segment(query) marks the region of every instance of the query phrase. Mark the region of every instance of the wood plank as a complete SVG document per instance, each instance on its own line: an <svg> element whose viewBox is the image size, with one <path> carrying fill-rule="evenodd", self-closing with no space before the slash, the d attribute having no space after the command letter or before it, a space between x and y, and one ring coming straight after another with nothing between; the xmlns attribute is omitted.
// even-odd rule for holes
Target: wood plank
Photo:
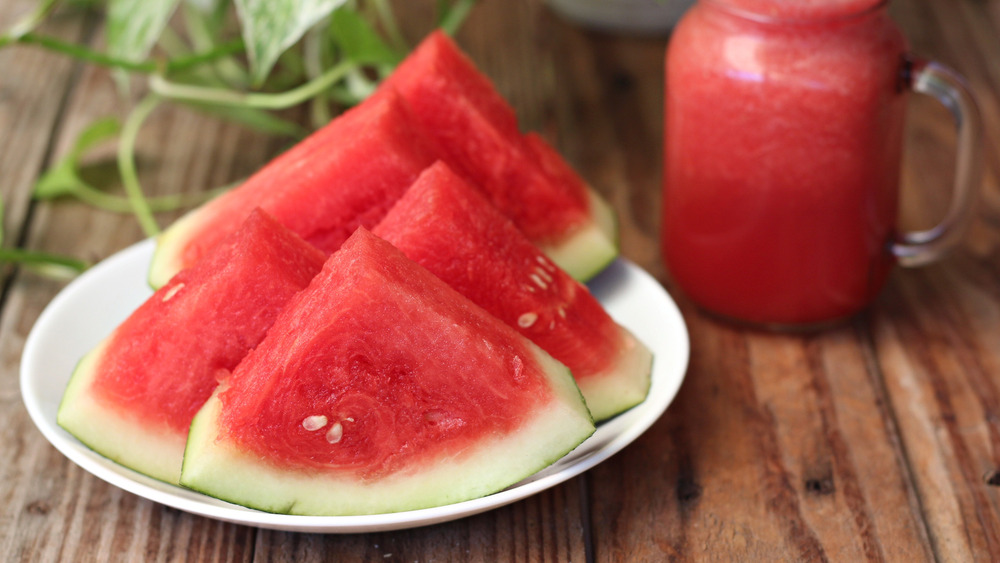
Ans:
<svg viewBox="0 0 1000 563"><path fill-rule="evenodd" d="M884 410L882 393L868 360L863 325L850 326L814 336L745 333L688 311L693 345L692 363L684 387L664 419L630 448L591 472L595 553L600 560L711 559L715 557L742 560L930 560L932 556L916 498L910 486L905 459L896 442L891 416Z"/></svg>
<svg viewBox="0 0 1000 563"><path fill-rule="evenodd" d="M93 561L136 560L182 561L203 559L248 560L252 555L253 529L194 517L140 498L109 485L82 471L51 447L31 423L15 391L2 402L4 443L17 443L16 464L3 465L0 497L7 501L0 507L1 559L36 559ZM142 178L149 194L162 194L204 189L248 174L283 144L184 109L166 108L155 112L141 134L137 150L142 166ZM141 230L131 216L99 211L71 200L39 204L32 219L28 247L98 261L142 238ZM42 309L63 285L23 271L15 277L0 323L0 350L3 360L4 389L16 390L20 352L27 334ZM88 67L69 96L66 117L55 126L56 136L51 140L56 158L68 150L79 131L94 119L111 115L123 116L124 107L107 71Z"/></svg>
<svg viewBox="0 0 1000 563"><path fill-rule="evenodd" d="M39 174L47 164L51 150L52 135L57 127L64 108L66 91L74 79L79 66L65 58L31 47L12 45L0 51L0 122L0 177L4 180L0 186L0 196L5 204L3 237L8 245L15 244L20 236L29 207L32 187ZM78 18L57 18L45 24L39 31L45 34L69 40L78 40L91 32L92 24ZM0 28L5 30L31 13L37 3L30 0L11 0L0 5Z"/></svg>
<svg viewBox="0 0 1000 563"><path fill-rule="evenodd" d="M581 480L577 479L506 507L460 520L419 528L388 532L340 535L303 534L262 530L258 536L254 558L260 561L317 562L329 560L331 553L367 561L586 561L586 556L580 497Z"/></svg>
<svg viewBox="0 0 1000 563"><path fill-rule="evenodd" d="M0 51L0 66L4 71L0 84L0 153L0 178L5 179L0 188L5 205L3 234L6 245L16 246L29 212L31 188L39 172L49 159L53 132L58 127L67 89L74 79L74 65L62 58L17 45ZM19 462L0 464L0 557L10 561L31 559L38 554L56 555L59 543L44 540L52 538L36 532L47 520L47 514L64 506L60 499L41 499L31 496L52 487L62 491L67 479L48 468L50 448L43 447L21 404L17 380L20 351L33 319L4 314L0 328L0 390L0 416L5 421L0 433L0 443L4 444L5 458ZM42 30L49 35L75 40L88 32L88 26L81 20L60 20L45 25ZM36 3L28 1L13 1L0 4L0 24L5 29L30 12ZM31 299L31 307L39 308L58 286L49 284L46 296ZM31 530L15 526L18 521L28 522ZM32 469L39 462L46 471L39 473ZM9 270L5 268L4 281L6 286Z"/></svg>
<svg viewBox="0 0 1000 563"><path fill-rule="evenodd" d="M1000 194L997 180L998 168L994 140L987 137L984 185L975 220L961 248L941 263L920 270L896 272L876 311L874 332L877 358L911 464L936 554L943 561L996 560L1000 553L1000 514L998 492L990 479L1000 467L1000 433L997 426L1000 404L996 377L1000 370L1000 310L997 305L998 261ZM1000 54L995 38L999 28L994 5L962 1L951 7L935 1L910 1L900 22L910 36L919 38L914 47L965 74L980 100L987 132L997 131L1000 121L997 111L999 78L994 64ZM923 216L925 224L931 224L949 200L954 136L949 116L933 109L910 117L916 131L907 147L905 178L922 203L906 210Z"/></svg>

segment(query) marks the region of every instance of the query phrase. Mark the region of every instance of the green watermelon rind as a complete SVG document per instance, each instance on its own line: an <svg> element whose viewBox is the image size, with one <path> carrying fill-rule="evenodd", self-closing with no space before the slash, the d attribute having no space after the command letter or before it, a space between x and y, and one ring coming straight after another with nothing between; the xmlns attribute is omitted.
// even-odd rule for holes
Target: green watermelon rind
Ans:
<svg viewBox="0 0 1000 563"><path fill-rule="evenodd" d="M578 281L586 282L608 267L619 256L618 221L613 209L595 190L589 187L587 191L590 214L590 220L567 238L551 245L541 245L540 249L556 264ZM209 201L202 206L185 214L157 237L155 251L148 271L147 282L155 290L165 285L182 266L180 259L182 246L190 241L189 233L198 231L202 223L210 219L204 206L211 205Z"/></svg>
<svg viewBox="0 0 1000 563"><path fill-rule="evenodd" d="M619 333L617 340L622 348L614 364L608 368L591 376L578 378L577 382L585 398L589 398L588 405L595 421L602 422L622 413L643 402L648 395L651 385L652 371L654 356L651 350L624 327L617 325Z"/></svg>
<svg viewBox="0 0 1000 563"><path fill-rule="evenodd" d="M180 482L183 486L221 500L272 513L322 516L376 514L408 511L452 504L493 494L534 474L562 458L593 434L595 426L585 402L568 369L532 344L535 357L551 384L553 399L546 405L539 406L517 431L487 445L479 445L458 458L427 461L423 470L408 468L388 478L370 482L361 481L357 476L339 476L279 468L275 464L237 447L230 441L219 439L218 417L222 404L216 392L194 418L190 429Z"/></svg>
<svg viewBox="0 0 1000 563"><path fill-rule="evenodd" d="M87 354L77 363L57 411L57 423L93 451L121 465L170 484L178 484L181 466L177 463L182 457L185 444L183 437L167 430L158 433L155 428L123 415L121 409L106 407L93 393L93 384L98 373L97 368L110 341L110 336Z"/></svg>
<svg viewBox="0 0 1000 563"><path fill-rule="evenodd" d="M147 275L147 283L152 289L157 290L168 283L171 277L185 267L181 260L183 245L190 241L190 232L197 232L199 226L209 218L205 208L213 202L210 201L186 213L156 237L156 245Z"/></svg>
<svg viewBox="0 0 1000 563"><path fill-rule="evenodd" d="M564 239L550 245L539 245L540 249L557 265L577 281L586 282L608 267L619 256L618 220L612 207L592 188L587 188L590 221Z"/></svg>

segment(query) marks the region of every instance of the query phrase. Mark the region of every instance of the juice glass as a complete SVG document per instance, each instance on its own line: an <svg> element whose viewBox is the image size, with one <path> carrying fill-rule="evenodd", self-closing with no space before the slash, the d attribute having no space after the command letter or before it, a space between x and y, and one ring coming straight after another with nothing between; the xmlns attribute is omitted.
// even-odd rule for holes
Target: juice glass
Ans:
<svg viewBox="0 0 1000 563"><path fill-rule="evenodd" d="M820 325L851 316L869 304L882 287L893 264L920 265L937 259L958 240L970 213L979 174L980 125L975 102L954 71L910 56L906 40L889 16L885 0L700 0L682 19L670 40L666 65L665 142L662 253L673 281L698 305L721 316L766 326L789 327ZM959 131L956 175L952 206L940 225L926 231L901 233L896 229L898 190L906 100L909 91L932 94L953 112Z"/></svg>

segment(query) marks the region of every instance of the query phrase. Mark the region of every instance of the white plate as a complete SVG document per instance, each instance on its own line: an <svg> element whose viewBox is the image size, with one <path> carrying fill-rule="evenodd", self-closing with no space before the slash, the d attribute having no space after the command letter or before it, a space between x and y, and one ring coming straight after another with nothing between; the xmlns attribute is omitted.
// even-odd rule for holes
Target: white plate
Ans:
<svg viewBox="0 0 1000 563"><path fill-rule="evenodd" d="M570 479L600 463L632 442L658 419L676 395L686 371L689 353L688 334L678 309L659 283L637 266L621 258L588 285L612 316L648 345L655 355L650 394L642 404L600 425L594 435L556 464L505 490L483 498L432 508L396 513L359 516L320 517L271 514L237 506L182 488L157 481L118 465L88 449L55 423L60 399L76 362L124 319L151 294L145 281L154 246L150 239L119 252L88 271L61 291L42 313L27 339L23 354L20 378L22 395L29 414L46 438L64 455L90 473L129 492L181 510L229 522L275 529L309 532L344 533L391 530L432 524L472 515L517 501Z"/></svg>

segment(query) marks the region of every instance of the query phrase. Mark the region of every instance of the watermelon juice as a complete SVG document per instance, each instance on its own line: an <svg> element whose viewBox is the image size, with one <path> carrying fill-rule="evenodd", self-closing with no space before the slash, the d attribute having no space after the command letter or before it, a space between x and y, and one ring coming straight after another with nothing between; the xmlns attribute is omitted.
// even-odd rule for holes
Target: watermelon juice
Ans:
<svg viewBox="0 0 1000 563"><path fill-rule="evenodd" d="M884 0L815 0L796 2L772 0L704 0L690 10L674 32L667 56L664 200L661 248L672 277L684 293L708 310L724 316L762 324L793 325L822 322L848 316L864 307L878 293L894 260L888 245L894 237L906 87L903 74L907 42L887 14Z"/></svg>

